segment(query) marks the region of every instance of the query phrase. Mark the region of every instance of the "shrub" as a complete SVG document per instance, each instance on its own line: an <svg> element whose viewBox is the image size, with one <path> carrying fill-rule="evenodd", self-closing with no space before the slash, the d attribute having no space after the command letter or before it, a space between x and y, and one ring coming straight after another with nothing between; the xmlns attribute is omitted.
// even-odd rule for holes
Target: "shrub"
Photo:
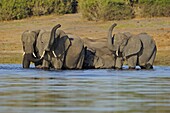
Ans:
<svg viewBox="0 0 170 113"><path fill-rule="evenodd" d="M72 13L72 11L71 7L72 9L71 4L72 0L63 0L63 2L59 1L56 1L55 4L57 5L54 5L54 12L58 14L67 14Z"/></svg>
<svg viewBox="0 0 170 113"><path fill-rule="evenodd" d="M134 0L131 4L130 0L77 0L79 3L79 7L81 14L82 12L83 17L89 20L116 20L129 19L134 17L135 16L148 17L165 16L169 17L170 15L170 0ZM72 13L76 12L72 4L74 0L0 0L0 20L7 20L20 19L32 16L36 16L47 15L52 13L61 14L65 14ZM134 1L138 1L139 2L134 2Z"/></svg>
<svg viewBox="0 0 170 113"><path fill-rule="evenodd" d="M17 0L13 0L14 2L12 10L12 15L11 16L12 18L10 19L20 19L28 17L30 12L29 11L27 7L27 2L24 0L19 0L15 1Z"/></svg>
<svg viewBox="0 0 170 113"><path fill-rule="evenodd" d="M39 16L43 15L50 14L52 9L51 10L52 1L50 0L43 0L45 1L41 0L36 0L32 3L34 4L32 7L32 12L34 16Z"/></svg>
<svg viewBox="0 0 170 113"><path fill-rule="evenodd" d="M53 13L61 14L72 13L72 6L71 8L72 2L74 0L0 0L0 20L5 20L20 19L25 18L31 16L36 16L47 15Z"/></svg>
<svg viewBox="0 0 170 113"><path fill-rule="evenodd" d="M26 2L22 2L25 0L17 0L19 1L14 0L10 0L6 1L7 0L1 0L0 3L0 20L6 20L15 19L19 19L25 17L26 17L27 13L26 15L27 11L25 9Z"/></svg>
<svg viewBox="0 0 170 113"><path fill-rule="evenodd" d="M87 18L89 20L116 20L129 19L134 17L132 8L128 5L126 5L123 1L119 0L80 0L79 3L81 12L84 18Z"/></svg>
<svg viewBox="0 0 170 113"><path fill-rule="evenodd" d="M169 17L170 15L170 9L169 11L170 7L170 1L168 0L140 0L139 5L138 3L138 7L140 7L141 17L153 17L164 16Z"/></svg>

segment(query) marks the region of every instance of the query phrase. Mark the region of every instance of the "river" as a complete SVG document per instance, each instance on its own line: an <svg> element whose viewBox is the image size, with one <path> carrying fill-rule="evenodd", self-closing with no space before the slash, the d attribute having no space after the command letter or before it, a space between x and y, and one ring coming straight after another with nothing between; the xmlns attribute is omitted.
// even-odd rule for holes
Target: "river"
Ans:
<svg viewBox="0 0 170 113"><path fill-rule="evenodd" d="M127 69L121 71L109 69L89 70L73 70L47 71L36 69L23 69L20 64L0 64L0 113L166 113L170 112L170 66L154 66L154 70L125 70Z"/></svg>

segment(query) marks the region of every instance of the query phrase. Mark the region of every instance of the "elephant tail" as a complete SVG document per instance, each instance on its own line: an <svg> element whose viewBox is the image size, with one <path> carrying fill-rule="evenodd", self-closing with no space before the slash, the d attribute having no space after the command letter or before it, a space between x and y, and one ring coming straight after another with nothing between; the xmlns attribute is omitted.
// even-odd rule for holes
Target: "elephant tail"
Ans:
<svg viewBox="0 0 170 113"><path fill-rule="evenodd" d="M50 51L54 42L56 31L57 29L61 27L61 26L62 25L58 24L57 25L53 27L51 31L49 43L45 51Z"/></svg>

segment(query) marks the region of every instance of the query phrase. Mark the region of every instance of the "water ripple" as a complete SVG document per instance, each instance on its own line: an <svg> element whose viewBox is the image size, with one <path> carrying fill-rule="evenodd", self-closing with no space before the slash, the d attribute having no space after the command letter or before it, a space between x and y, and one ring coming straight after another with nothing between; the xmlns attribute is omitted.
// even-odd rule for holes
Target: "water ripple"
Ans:
<svg viewBox="0 0 170 113"><path fill-rule="evenodd" d="M114 113L112 112L121 113L125 112L128 113L146 112L155 113L166 113L170 112L170 73L170 67L159 66L155 66L153 70L139 70L131 71L127 70L119 71L110 69L92 70L69 70L51 71L37 70L32 68L30 69L22 69L20 64L0 64L0 113L29 113L33 112L40 113L89 113Z"/></svg>

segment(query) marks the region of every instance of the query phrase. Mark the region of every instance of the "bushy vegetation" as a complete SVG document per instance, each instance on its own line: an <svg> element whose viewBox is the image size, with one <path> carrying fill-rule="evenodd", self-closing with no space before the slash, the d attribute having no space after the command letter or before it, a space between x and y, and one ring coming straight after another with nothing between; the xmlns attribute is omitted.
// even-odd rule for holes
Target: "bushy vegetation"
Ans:
<svg viewBox="0 0 170 113"><path fill-rule="evenodd" d="M124 1L118 0L79 0L79 6L82 13L83 17L87 18L89 20L116 20L129 19L133 17L133 12L132 8L128 5L126 5Z"/></svg>
<svg viewBox="0 0 170 113"><path fill-rule="evenodd" d="M61 14L72 13L71 5L72 0L0 0L0 20L5 20L20 19L32 16L36 16L45 15L53 13Z"/></svg>
<svg viewBox="0 0 170 113"><path fill-rule="evenodd" d="M116 20L129 19L135 17L135 16L146 17L166 16L169 17L170 15L170 0L77 0L79 3L79 12L81 12L84 18L88 19L89 20ZM20 19L32 16L36 16L47 15L52 13L61 14L73 13L74 11L72 2L76 0L0 0L0 20L7 20Z"/></svg>
<svg viewBox="0 0 170 113"><path fill-rule="evenodd" d="M170 0L139 0L139 4L136 5L139 7L140 7L140 11L141 15L139 16L144 17L153 17L164 16L169 17L170 15Z"/></svg>
<svg viewBox="0 0 170 113"><path fill-rule="evenodd" d="M170 0L132 0L134 1L126 0L78 0L80 1L79 5L83 16L89 20L96 20L100 19L105 20L117 20L128 19L132 18L136 16L145 17L150 17L165 16L169 17L170 15Z"/></svg>

